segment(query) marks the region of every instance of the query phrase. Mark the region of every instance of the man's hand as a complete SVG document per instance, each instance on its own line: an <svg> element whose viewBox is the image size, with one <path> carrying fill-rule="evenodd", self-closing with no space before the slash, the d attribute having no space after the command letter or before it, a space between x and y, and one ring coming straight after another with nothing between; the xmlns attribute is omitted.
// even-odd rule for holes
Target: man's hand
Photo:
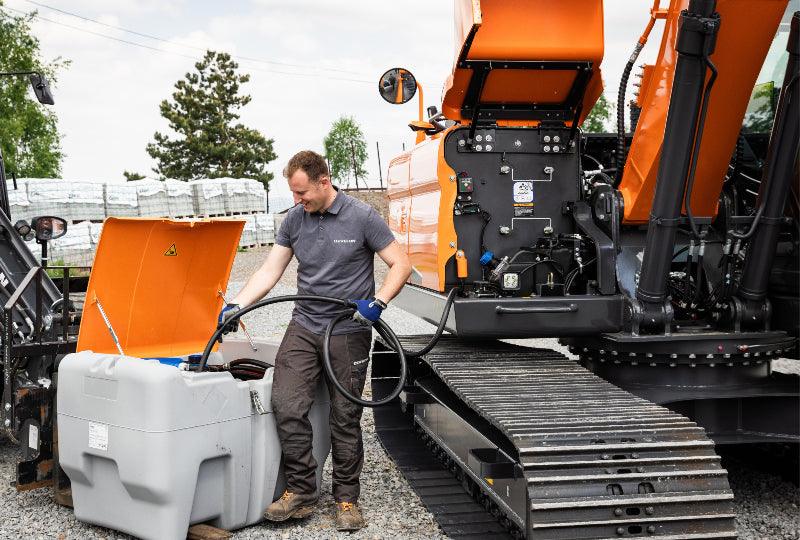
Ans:
<svg viewBox="0 0 800 540"><path fill-rule="evenodd" d="M238 304L227 304L222 310L219 315L217 328L224 327L223 334L226 334L237 331L239 325L239 321L229 321L241 308Z"/></svg>
<svg viewBox="0 0 800 540"><path fill-rule="evenodd" d="M379 320L383 310L387 307L385 303L375 297L373 300L355 300L356 310L353 315L352 319L358 322L366 327L370 327Z"/></svg>

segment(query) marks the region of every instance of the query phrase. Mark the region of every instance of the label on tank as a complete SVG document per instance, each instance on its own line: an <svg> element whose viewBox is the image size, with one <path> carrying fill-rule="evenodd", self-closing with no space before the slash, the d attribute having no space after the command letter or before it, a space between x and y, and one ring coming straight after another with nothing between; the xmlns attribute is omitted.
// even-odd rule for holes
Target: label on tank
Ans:
<svg viewBox="0 0 800 540"><path fill-rule="evenodd" d="M108 448L108 426L104 424L90 423L89 425L88 442L88 446L94 449L106 451Z"/></svg>
<svg viewBox="0 0 800 540"><path fill-rule="evenodd" d="M513 184L513 193L514 203L533 203L533 181L515 181Z"/></svg>
<svg viewBox="0 0 800 540"><path fill-rule="evenodd" d="M514 212L514 217L532 217L534 214L534 209L532 205L528 206L523 206L515 205Z"/></svg>

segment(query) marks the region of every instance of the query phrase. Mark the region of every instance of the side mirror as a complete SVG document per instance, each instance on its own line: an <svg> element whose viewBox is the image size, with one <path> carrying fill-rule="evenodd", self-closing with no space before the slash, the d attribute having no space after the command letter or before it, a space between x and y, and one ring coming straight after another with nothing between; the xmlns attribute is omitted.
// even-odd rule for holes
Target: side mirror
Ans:
<svg viewBox="0 0 800 540"><path fill-rule="evenodd" d="M26 220L19 220L14 224L14 228L17 232L25 241L31 241L34 237L34 232L33 230Z"/></svg>
<svg viewBox="0 0 800 540"><path fill-rule="evenodd" d="M54 105L54 100L50 88L46 79L42 74L36 73L31 73L29 77L31 84L38 101L42 104L47 105Z"/></svg>
<svg viewBox="0 0 800 540"><path fill-rule="evenodd" d="M385 72L381 77L379 81L379 93L383 99L392 104L403 104L409 101L415 96L418 86L415 77L407 70L403 68L394 68Z"/></svg>
<svg viewBox="0 0 800 540"><path fill-rule="evenodd" d="M34 217L31 221L31 227L35 232L35 237L37 241L44 242L62 237L67 233L67 222L62 218L51 216Z"/></svg>

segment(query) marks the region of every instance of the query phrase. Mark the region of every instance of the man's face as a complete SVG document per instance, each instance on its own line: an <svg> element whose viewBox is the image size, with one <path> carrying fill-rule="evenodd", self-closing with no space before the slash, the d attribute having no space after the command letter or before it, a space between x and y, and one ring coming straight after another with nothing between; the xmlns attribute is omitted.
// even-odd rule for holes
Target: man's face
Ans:
<svg viewBox="0 0 800 540"><path fill-rule="evenodd" d="M323 176L316 182L311 181L307 174L302 169L298 169L288 180L289 187L292 193L295 204L299 203L302 204L305 211L311 213L320 211L325 207L328 197L328 187L330 183L329 177Z"/></svg>

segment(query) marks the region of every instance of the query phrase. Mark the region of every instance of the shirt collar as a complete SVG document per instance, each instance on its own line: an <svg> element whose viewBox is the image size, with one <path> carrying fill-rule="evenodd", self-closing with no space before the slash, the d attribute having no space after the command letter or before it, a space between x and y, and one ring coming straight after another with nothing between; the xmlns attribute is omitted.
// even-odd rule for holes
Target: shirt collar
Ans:
<svg viewBox="0 0 800 540"><path fill-rule="evenodd" d="M324 213L336 214L340 211L345 201L344 201L347 196L344 192L340 191L338 188L334 188L337 192L336 196L334 200L330 206Z"/></svg>

